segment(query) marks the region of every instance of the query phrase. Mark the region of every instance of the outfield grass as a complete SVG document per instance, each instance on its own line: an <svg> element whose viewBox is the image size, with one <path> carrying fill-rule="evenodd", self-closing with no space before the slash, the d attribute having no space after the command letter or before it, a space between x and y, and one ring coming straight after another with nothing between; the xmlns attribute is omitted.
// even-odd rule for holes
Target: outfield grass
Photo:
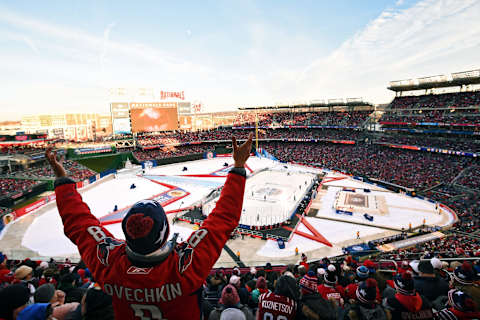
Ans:
<svg viewBox="0 0 480 320"><path fill-rule="evenodd" d="M109 156L92 158L75 160L76 161L92 170L96 171L97 172L102 172L108 169L115 168L116 170L117 162L118 164L117 155L111 155Z"/></svg>
<svg viewBox="0 0 480 320"><path fill-rule="evenodd" d="M39 195L25 200L24 200L14 205L12 209L16 210L20 208L28 205L44 197Z"/></svg>

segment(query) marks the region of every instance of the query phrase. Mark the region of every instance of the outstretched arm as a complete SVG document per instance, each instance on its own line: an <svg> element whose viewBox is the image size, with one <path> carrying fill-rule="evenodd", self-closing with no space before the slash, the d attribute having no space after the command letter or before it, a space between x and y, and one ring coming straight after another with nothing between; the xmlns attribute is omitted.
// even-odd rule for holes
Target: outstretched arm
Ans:
<svg viewBox="0 0 480 320"><path fill-rule="evenodd" d="M217 260L225 244L233 231L238 225L242 209L246 177L246 173L244 167L246 162L250 155L253 135L251 133L248 139L242 146L238 146L235 138L232 138L233 148L234 167L229 173L221 194L215 208L204 221L199 229L192 234L182 248L177 251L179 255L179 271L184 274L185 278L189 279L188 284L192 287L188 288L192 291L197 289L208 275L211 269Z"/></svg>
<svg viewBox="0 0 480 320"><path fill-rule="evenodd" d="M52 153L50 147L46 152L46 157L57 177L55 184L55 189L57 206L64 226L64 233L77 247L83 260L92 272L96 280L101 282L105 271L111 257L112 251L123 243L113 238L109 231L101 226L97 218L91 214L90 210L87 204L83 202L81 196L76 189L75 183L72 179L68 178L65 170L59 161L57 160L56 153Z"/></svg>

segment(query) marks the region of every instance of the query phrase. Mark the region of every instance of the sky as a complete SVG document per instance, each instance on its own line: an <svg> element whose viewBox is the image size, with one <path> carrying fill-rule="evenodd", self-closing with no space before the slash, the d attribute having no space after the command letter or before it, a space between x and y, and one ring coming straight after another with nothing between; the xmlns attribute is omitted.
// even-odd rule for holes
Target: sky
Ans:
<svg viewBox="0 0 480 320"><path fill-rule="evenodd" d="M24 114L88 112L109 112L108 88L151 88L169 91L184 91L187 101L201 101L205 112L231 110L241 106L270 105L333 98L360 98L376 104L389 102L394 94L387 89L389 81L437 75L480 68L480 0L383 0L289 1L285 0L159 1L103 1L99 0L65 1L0 1L0 120L17 120Z"/></svg>

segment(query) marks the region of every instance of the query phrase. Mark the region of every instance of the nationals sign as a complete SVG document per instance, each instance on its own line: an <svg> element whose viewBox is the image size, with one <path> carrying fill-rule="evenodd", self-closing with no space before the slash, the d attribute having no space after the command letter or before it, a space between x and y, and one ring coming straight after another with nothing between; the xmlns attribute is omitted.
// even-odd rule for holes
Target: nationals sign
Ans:
<svg viewBox="0 0 480 320"><path fill-rule="evenodd" d="M184 95L184 91L171 92L167 91L160 91L160 99L163 100L170 98L175 98L183 100L185 100Z"/></svg>

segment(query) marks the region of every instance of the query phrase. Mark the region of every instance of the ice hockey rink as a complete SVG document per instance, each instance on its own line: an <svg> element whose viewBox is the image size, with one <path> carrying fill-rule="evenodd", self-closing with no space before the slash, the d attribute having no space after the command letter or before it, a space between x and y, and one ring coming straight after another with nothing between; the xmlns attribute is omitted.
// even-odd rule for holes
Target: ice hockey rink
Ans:
<svg viewBox="0 0 480 320"><path fill-rule="evenodd" d="M243 222L249 221L253 226L258 219L259 223L268 222L268 218L261 217L271 215L273 209L262 209L262 205L269 204L278 212L290 212L304 193L304 188L317 173L326 173L307 216L303 219L333 245L330 247L313 239L294 233L283 249L279 249L276 241L245 237L230 240L227 244L233 252L240 253L241 259L246 265L259 265L269 262L276 265L298 261L295 250L307 253L309 260L342 254L342 247L400 233L400 228L417 227L425 223L432 226L447 226L454 222L455 216L448 210L437 210L434 203L391 192L378 186L373 186L339 173L291 164L286 164L264 158L252 157L247 161L249 181L246 186ZM81 190L82 197L98 219L111 214L115 205L119 208L127 208L140 200L170 193L175 188L177 196L182 190L183 196L164 206L166 212L189 207L198 203L214 189L223 185L233 161L230 157L215 158L168 165L148 169L143 176L126 176L118 180L111 176L103 179ZM0 246L4 253L34 258L45 259L49 257L79 259L77 248L65 237L56 205L52 202L6 226L0 235ZM386 214L373 215L374 221L367 221L362 214L345 215L336 213L335 202L339 192L344 192L345 187L361 195L370 188L369 195L383 199L388 210ZM186 222L177 222L172 226L170 236L178 232L180 240L186 240L196 227ZM232 257L224 251L217 262L217 266L235 266ZM124 239L120 222L105 226L117 238ZM300 223L297 230L304 233L312 234L305 224ZM130 189L131 184L136 184L136 189ZM168 215L171 221L174 217L173 213Z"/></svg>

